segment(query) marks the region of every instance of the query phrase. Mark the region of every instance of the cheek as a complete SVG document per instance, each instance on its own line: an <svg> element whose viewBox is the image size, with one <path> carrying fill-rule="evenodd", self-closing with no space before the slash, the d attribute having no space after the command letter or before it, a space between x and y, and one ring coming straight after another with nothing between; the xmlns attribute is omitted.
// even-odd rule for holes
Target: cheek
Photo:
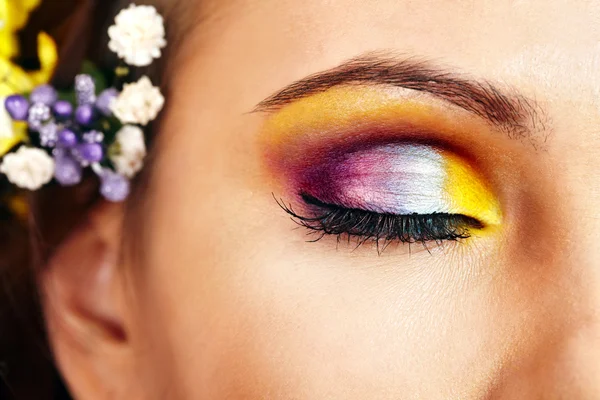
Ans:
<svg viewBox="0 0 600 400"><path fill-rule="evenodd" d="M319 399L324 398L367 399L400 398L407 393L418 393L420 398L440 398L439 393L465 393L465 397L484 389L521 337L518 322L507 315L522 315L520 308L530 307L521 292L500 287L486 279L495 268L501 268L492 244L483 240L474 246L439 248L431 255L425 251L408 255L408 249L393 246L379 258L375 249L338 249L334 240L309 244L279 208L268 191L248 190L247 183L255 173L249 160L230 156L232 164L212 162L209 147L181 145L164 151L155 178L144 258L146 264L134 268L138 323L136 327L140 343L140 371L148 371L143 386L167 388L171 399ZM179 174L181 166L201 162L207 171L191 176ZM500 310L513 307L516 312L506 315Z"/></svg>
<svg viewBox="0 0 600 400"><path fill-rule="evenodd" d="M532 264L551 265L551 259L533 261L521 251L522 244L510 239L515 248L499 249L494 237L484 237L463 246L446 245L429 252L392 246L379 257L375 249L337 247L335 240L309 244L277 206L266 186L248 187L248 182L260 174L252 161L256 153L239 151L228 158L213 145L180 143L162 151L154 179L147 229L142 265L134 266L135 336L138 340L141 385L155 389L146 398L164 398L156 393L169 393L169 399L306 399L339 398L360 400L405 397L408 392L421 399L453 398L459 392L464 400L476 399L491 389L517 361L528 362L552 338L563 315L546 311L563 309L555 303L563 298L550 286L560 279L532 268ZM542 239L533 230L530 243ZM183 166L194 173L180 174ZM542 253L550 259L552 251Z"/></svg>
<svg viewBox="0 0 600 400"><path fill-rule="evenodd" d="M154 259L171 260L144 270L143 296L139 299L148 318L144 322L151 334L145 347L164 357L148 364L165 374L180 399L266 399L317 399L326 398L367 399L400 398L407 393L418 393L420 398L448 398L459 389L467 400L486 390L512 351L535 345L522 340L526 333L519 329L524 313L535 312L527 298L530 292L489 280L489 271L503 267L495 254L483 259L480 254L463 249L462 261L444 256L442 251L416 253L409 257L399 250L375 259L373 253L349 253L290 239L290 225L285 217L269 219L271 202L243 206L243 211L248 218L266 221L257 231L238 228L227 222L216 231L209 227L235 210L234 202L217 207L203 216L205 224L192 230L170 225L170 234L159 234L161 246L153 246ZM487 251L483 243L479 251Z"/></svg>

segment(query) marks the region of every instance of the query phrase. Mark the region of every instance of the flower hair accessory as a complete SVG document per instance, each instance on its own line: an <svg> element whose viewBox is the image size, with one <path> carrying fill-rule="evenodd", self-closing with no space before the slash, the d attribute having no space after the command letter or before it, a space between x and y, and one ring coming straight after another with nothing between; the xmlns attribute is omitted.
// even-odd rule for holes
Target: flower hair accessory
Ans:
<svg viewBox="0 0 600 400"><path fill-rule="evenodd" d="M0 171L13 184L22 189L35 191L53 180L63 186L74 186L81 182L85 168L90 168L100 179L100 192L105 199L115 202L125 201L130 191L130 180L142 169L146 151L144 128L157 117L164 105L164 97L146 75L136 81L126 78L132 75L131 68L148 66L161 56L161 50L166 46L164 21L153 6L137 6L132 4L129 8L122 10L115 19L115 24L108 29L110 40L108 47L125 63L114 71L114 85L106 88L104 76L90 64L84 65L84 72L76 77L72 92L61 92L49 85L41 85L34 88L29 95L15 94L6 98L0 114L0 122L4 135L19 137L18 145L1 154Z"/></svg>

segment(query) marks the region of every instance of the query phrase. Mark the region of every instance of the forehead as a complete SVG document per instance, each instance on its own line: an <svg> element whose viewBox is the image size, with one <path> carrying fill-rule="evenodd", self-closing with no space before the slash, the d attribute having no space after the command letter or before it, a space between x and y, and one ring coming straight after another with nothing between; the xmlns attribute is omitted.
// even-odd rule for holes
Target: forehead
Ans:
<svg viewBox="0 0 600 400"><path fill-rule="evenodd" d="M203 2L185 2L188 18L194 14L193 29L185 39L183 54L187 65L197 72L218 70L237 97L231 101L244 101L243 107L250 110L263 99L285 86L310 74L334 67L351 58L375 51L386 51L405 57L432 60L450 70L517 88L522 94L543 103L560 129L561 115L568 116L570 125L563 130L590 131L590 125L584 126L573 117L585 113L588 123L590 115L598 119L600 83L600 31L595 21L600 20L600 3L584 0L525 1L507 0L421 0L379 0L372 2L353 0L259 0L216 1L208 0ZM239 87L244 87L244 96L239 96Z"/></svg>
<svg viewBox="0 0 600 400"><path fill-rule="evenodd" d="M283 58L303 59L301 63L330 65L365 52L382 49L393 50L411 55L442 60L459 67L467 72L485 70L488 78L521 79L524 74L541 75L546 79L568 68L579 66L579 74L568 79L582 87L589 87L587 80L595 77L599 51L600 35L597 22L600 17L600 3L592 1L544 0L523 1L509 0L420 0L379 0L371 2L352 0L260 0L216 1L206 0L202 12L196 3L197 12L204 15L195 25L211 35L197 35L208 41L204 45L229 46L233 49L251 49L258 56L274 58L273 51ZM185 2L189 8L194 2Z"/></svg>

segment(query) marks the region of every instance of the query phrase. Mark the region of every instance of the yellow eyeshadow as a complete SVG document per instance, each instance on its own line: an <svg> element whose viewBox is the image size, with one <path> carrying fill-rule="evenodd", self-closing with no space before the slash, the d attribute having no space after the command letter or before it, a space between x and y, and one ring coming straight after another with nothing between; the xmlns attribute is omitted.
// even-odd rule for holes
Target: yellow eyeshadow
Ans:
<svg viewBox="0 0 600 400"><path fill-rule="evenodd" d="M284 107L276 112L267 120L264 131L266 142L277 144L286 142L290 139L295 140L301 137L336 137L340 130L376 124L381 125L392 124L404 121L424 129L431 128L455 131L465 129L466 119L457 118L449 109L428 98L427 101L417 95L395 88L349 85L335 88L300 99Z"/></svg>
<svg viewBox="0 0 600 400"><path fill-rule="evenodd" d="M444 152L446 175L444 192L448 195L447 201L448 201L451 213L461 214L472 217L482 222L487 226L491 226L500 225L502 218L501 208L497 198L481 176L469 165L463 160L456 155Z"/></svg>

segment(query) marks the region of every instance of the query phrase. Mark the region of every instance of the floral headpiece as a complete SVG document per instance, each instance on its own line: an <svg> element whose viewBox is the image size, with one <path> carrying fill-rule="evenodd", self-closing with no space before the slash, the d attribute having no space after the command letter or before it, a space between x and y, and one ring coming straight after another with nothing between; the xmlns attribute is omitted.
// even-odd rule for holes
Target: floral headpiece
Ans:
<svg viewBox="0 0 600 400"><path fill-rule="evenodd" d="M153 6L137 6L133 4L117 15L114 25L109 28L109 47L125 64L115 69L113 86L106 87L103 75L89 65L84 68L85 72L75 77L73 92L60 92L50 85L41 85L34 88L29 95L15 94L6 98L0 110L0 125L4 126L0 134L18 139L16 145L1 154L0 174L4 174L11 183L23 189L36 190L53 180L63 186L74 186L81 182L85 168L89 168L101 179L100 191L103 197L110 201L117 202L125 200L130 191L130 180L141 170L146 153L144 128L157 117L164 104L164 97L146 75L133 83L130 78L134 67L147 67L161 56L161 50L166 46L164 20Z"/></svg>

